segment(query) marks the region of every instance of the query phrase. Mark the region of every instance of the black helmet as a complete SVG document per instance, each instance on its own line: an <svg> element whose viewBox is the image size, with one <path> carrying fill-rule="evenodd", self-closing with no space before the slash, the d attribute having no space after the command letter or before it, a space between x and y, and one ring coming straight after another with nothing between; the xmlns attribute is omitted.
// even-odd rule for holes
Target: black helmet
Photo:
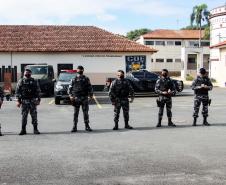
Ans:
<svg viewBox="0 0 226 185"><path fill-rule="evenodd" d="M199 72L201 72L199 73L203 75L206 74L206 69L204 68L200 68Z"/></svg>
<svg viewBox="0 0 226 185"><path fill-rule="evenodd" d="M33 73L32 72L31 70L27 68L26 70L25 68L25 72Z"/></svg>
<svg viewBox="0 0 226 185"><path fill-rule="evenodd" d="M166 69L162 69L162 72L164 72L168 73L168 70Z"/></svg>
<svg viewBox="0 0 226 185"><path fill-rule="evenodd" d="M125 74L123 70L119 70L117 71L123 74Z"/></svg>
<svg viewBox="0 0 226 185"><path fill-rule="evenodd" d="M77 67L77 69L84 70L84 67L80 65Z"/></svg>

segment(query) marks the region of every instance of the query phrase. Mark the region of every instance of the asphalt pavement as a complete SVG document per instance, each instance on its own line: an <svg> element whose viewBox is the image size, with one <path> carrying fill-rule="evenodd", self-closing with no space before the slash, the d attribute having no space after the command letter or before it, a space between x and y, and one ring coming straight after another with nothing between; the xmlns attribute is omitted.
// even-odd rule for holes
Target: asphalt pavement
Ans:
<svg viewBox="0 0 226 185"><path fill-rule="evenodd" d="M30 117L27 127L28 135L24 136L19 136L18 134L21 128L21 116L20 111L15 105L14 101L7 102L5 101L0 112L0 120L4 136L0 138L0 185L84 185L88 184L103 185L216 185L226 185L226 116L225 112L226 104L226 89L220 88L216 88L211 92L212 104L210 107L209 116L210 127L202 126L202 118L201 113L198 122L199 126L192 128L193 94L191 90L187 89L181 94L173 98L173 120L177 127L173 128L167 127L167 119L164 112L163 128L156 128L158 109L156 106L156 97L137 97L134 102L130 107L130 124L135 128L132 130L125 130L122 118L122 115L120 119L120 131L113 131L113 108L108 98L105 93L96 93L96 101L92 102L90 106L90 125L95 130L91 133L84 131L84 126L82 112L79 117L78 132L72 134L70 131L73 124L73 107L64 102L62 105L55 105L52 98L43 98L41 104L38 108L38 115L39 129L42 135L33 135L32 125L30 123Z"/></svg>

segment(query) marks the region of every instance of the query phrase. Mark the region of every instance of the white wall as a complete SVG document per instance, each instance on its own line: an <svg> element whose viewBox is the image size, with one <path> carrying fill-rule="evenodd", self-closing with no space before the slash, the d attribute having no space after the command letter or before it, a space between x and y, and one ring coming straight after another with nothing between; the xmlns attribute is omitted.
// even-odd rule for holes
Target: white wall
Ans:
<svg viewBox="0 0 226 185"><path fill-rule="evenodd" d="M219 16L220 13L225 13L226 11L226 6L222 6L214 9L210 11L210 17L216 15L218 16L211 18L210 19L210 28L211 46L215 45L226 40L226 15L221 15ZM225 87L226 79L226 48L218 49L220 48L211 48L210 55L211 68L210 72L210 76L215 79L216 79L219 86L224 87Z"/></svg>
<svg viewBox="0 0 226 185"><path fill-rule="evenodd" d="M135 40L137 43L144 44L144 40L143 36L141 36L136 40Z"/></svg>
<svg viewBox="0 0 226 185"><path fill-rule="evenodd" d="M41 52L37 53L31 52L23 52L17 53L13 52L12 55L12 67L17 65L18 77L19 79L20 75L21 69L21 64L38 63L36 64L42 63L46 63L54 66L55 75L57 72L57 64L63 64L67 63L72 64L75 70L78 65L83 65L85 69L85 73L90 77L93 84L96 85L104 85L105 83L106 77L115 77L116 71L119 69L126 70L126 65L125 56L129 56L146 55L146 61L147 69L150 69L151 65L151 53L134 52L126 53L63 53L65 52L59 53L47 53ZM11 53L0 53L0 67L3 65L7 66L11 64Z"/></svg>
<svg viewBox="0 0 226 185"><path fill-rule="evenodd" d="M211 18L210 17L210 22L211 26L210 27L211 37L210 42L211 40L211 45L215 45L226 40L226 15L220 15L222 16L218 16ZM212 10L211 11L211 15L215 15L221 13L225 13L226 11L226 6L224 7L219 7Z"/></svg>
<svg viewBox="0 0 226 185"><path fill-rule="evenodd" d="M160 71L164 68L166 68L170 71L180 71L181 69L181 63L179 62L175 62L175 59L180 59L181 57L181 46L155 46L154 48L158 50L158 52L152 55L152 59L153 57L154 61L152 64L152 70L156 71ZM155 61L158 58L163 58L164 60L164 62L163 63ZM166 62L166 59L173 59L173 62Z"/></svg>
<svg viewBox="0 0 226 185"><path fill-rule="evenodd" d="M11 66L11 54L9 53L2 52L4 53L0 53L0 68L3 64L4 65L7 67L7 66Z"/></svg>
<svg viewBox="0 0 226 185"><path fill-rule="evenodd" d="M189 50L193 53L193 52L197 53L199 49L200 48L190 46L189 42L192 41L192 42L196 41L198 44L198 40L191 40L165 39L142 39L142 37L136 41L142 44L145 44L145 41L180 41L181 43L182 44L178 46L174 45L167 45L163 46L155 45L149 45L155 49L159 51L157 53L152 54L153 61L151 64L151 71L160 71L164 68L166 68L170 71L175 71L179 72L182 70L182 66L181 62L175 62L176 59L180 59L184 57L181 56L182 47L183 49L184 47ZM201 47L203 54L209 54L209 47ZM164 62L156 62L156 59L160 58L158 59L164 59ZM173 59L173 62L169 62L165 61L168 59ZM204 41L209 41L207 40L201 40Z"/></svg>
<svg viewBox="0 0 226 185"><path fill-rule="evenodd" d="M225 86L226 80L226 48L222 49L220 49L220 60L218 61L212 61L211 64L211 77L217 80L218 85L222 87L225 87L226 85Z"/></svg>

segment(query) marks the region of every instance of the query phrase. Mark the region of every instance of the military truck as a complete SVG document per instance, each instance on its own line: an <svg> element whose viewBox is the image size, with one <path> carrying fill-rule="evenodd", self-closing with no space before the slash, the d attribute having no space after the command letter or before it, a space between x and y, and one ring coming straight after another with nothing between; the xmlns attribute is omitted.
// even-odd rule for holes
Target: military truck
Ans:
<svg viewBox="0 0 226 185"><path fill-rule="evenodd" d="M53 66L51 65L28 65L24 68L26 69L30 69L32 72L32 76L34 79L38 81L41 91L41 93L46 95L48 96L52 96L54 93L54 73Z"/></svg>

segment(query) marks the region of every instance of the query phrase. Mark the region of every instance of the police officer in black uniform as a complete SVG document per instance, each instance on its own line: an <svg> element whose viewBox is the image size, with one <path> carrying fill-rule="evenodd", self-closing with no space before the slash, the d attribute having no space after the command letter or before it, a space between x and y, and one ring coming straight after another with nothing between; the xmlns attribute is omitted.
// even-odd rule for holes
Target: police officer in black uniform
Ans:
<svg viewBox="0 0 226 185"><path fill-rule="evenodd" d="M0 110L3 103L4 95L4 93L1 87L0 88ZM4 136L3 135L1 131L1 122L0 124L0 136Z"/></svg>
<svg viewBox="0 0 226 185"><path fill-rule="evenodd" d="M194 118L193 122L193 126L196 126L200 105L202 104L203 106L202 112L203 116L203 125L207 126L211 125L207 122L208 112L208 106L210 103L210 101L208 93L211 89L212 91L213 86L210 80L207 75L205 68L200 68L199 73L201 74L193 81L192 86L192 91L193 89L195 94L194 101L194 109L193 118Z"/></svg>
<svg viewBox="0 0 226 185"><path fill-rule="evenodd" d="M40 88L38 83L35 79L31 77L31 70L25 68L24 77L19 80L17 84L16 90L17 106L18 107L22 109L22 127L21 131L19 135L25 135L26 133L26 129L28 113L30 112L31 118L32 118L32 122L34 129L34 134L40 134L39 130L38 129L37 110L37 106L39 105L41 100L40 97Z"/></svg>
<svg viewBox="0 0 226 185"><path fill-rule="evenodd" d="M77 73L78 73L75 78L71 80L68 90L68 93L73 106L74 106L74 125L71 131L72 132L77 132L77 128L78 118L80 106L82 107L83 114L84 118L85 126L85 130L90 132L92 130L89 125L89 113L88 115L89 107L89 100L93 99L93 89L91 84L89 78L84 75L84 70L83 66L78 66L77 69Z"/></svg>
<svg viewBox="0 0 226 185"><path fill-rule="evenodd" d="M114 105L114 119L115 125L113 129L114 130L118 130L118 124L119 120L120 110L122 107L124 118L125 124L125 128L128 129L132 129L134 128L129 125L129 100L128 98L130 94L131 98L130 103L132 103L134 99L134 91L130 83L127 79L124 78L124 71L120 70L118 70L117 77L112 83L110 87L109 94L112 105Z"/></svg>
<svg viewBox="0 0 226 185"><path fill-rule="evenodd" d="M174 126L176 126L172 121L172 111L171 113L172 105L172 96L176 94L175 86L171 79L169 78L167 69L163 69L161 75L161 76L157 81L155 87L155 91L159 96L157 100L157 104L159 108L158 121L156 128L157 127L161 127L161 123L163 115L164 107L166 104L166 108L168 120L168 126L176 127Z"/></svg>

